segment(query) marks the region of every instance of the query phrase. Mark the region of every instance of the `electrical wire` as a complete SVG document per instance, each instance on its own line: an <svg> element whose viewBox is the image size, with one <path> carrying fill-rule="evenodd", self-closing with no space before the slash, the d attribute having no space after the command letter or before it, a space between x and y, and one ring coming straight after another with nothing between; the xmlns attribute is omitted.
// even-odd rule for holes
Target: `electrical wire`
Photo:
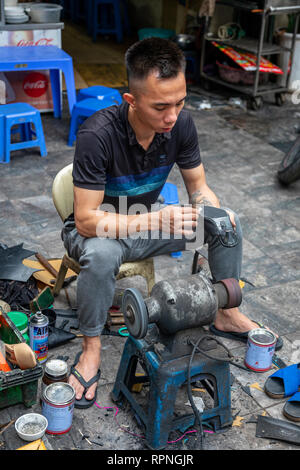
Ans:
<svg viewBox="0 0 300 470"><path fill-rule="evenodd" d="M191 367L194 356L199 343L201 342L202 338L199 338L195 345L194 344L193 350L191 354L188 366L188 372L187 389L189 400L195 415L196 420L195 422L199 424L200 432L200 450L203 450L204 438L202 422L202 418L200 412L196 406L192 396L191 383Z"/></svg>
<svg viewBox="0 0 300 470"><path fill-rule="evenodd" d="M125 432L130 435L141 439L145 439L147 438L143 435L136 434L128 430L118 422L117 415L119 412L119 408L116 406L112 406L104 407L106 406L101 406L96 402L94 402L94 404L97 408L102 409L106 409L108 410L115 409L115 411L114 418L119 428L124 432ZM178 439L177 439L173 441L167 441L167 444L172 444L178 442L184 438L187 434L195 433L199 432L196 430L192 430L184 432ZM209 430L205 430L202 432L213 434L214 432Z"/></svg>
<svg viewBox="0 0 300 470"><path fill-rule="evenodd" d="M197 351L206 357L212 360L223 362L227 362L235 366L248 371L248 368L233 362L230 358L219 357L212 356L208 354L199 347L200 343L206 339L215 341L227 351L229 357L231 358L234 357L229 349L219 340L209 335L203 335L197 340L195 344L189 338L188 342L193 348L190 357L188 365L187 378L187 391L189 400L192 408L195 415L195 424L199 424L200 436L200 450L204 450L204 433L215 433L212 431L203 429L202 414L196 406L192 396L191 379L191 369L194 356ZM95 406L100 409L115 409L114 418L118 426L122 431L127 433L132 436L142 439L146 439L147 438L143 435L136 434L128 430L118 422L117 416L119 412L119 408L116 406L101 406L95 401ZM199 432L198 430L192 430L184 432L178 439L172 441L167 441L167 444L172 444L178 442L184 438L188 434L195 433Z"/></svg>

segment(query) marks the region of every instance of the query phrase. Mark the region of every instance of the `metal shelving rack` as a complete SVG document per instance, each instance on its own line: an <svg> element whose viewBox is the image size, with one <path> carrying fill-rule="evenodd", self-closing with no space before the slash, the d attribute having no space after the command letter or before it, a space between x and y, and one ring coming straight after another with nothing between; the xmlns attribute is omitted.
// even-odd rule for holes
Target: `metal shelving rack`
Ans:
<svg viewBox="0 0 300 470"><path fill-rule="evenodd" d="M255 8L253 2L244 2L240 0L219 0L215 6L224 5L248 11L261 17L261 23L259 37L257 40L248 38L233 40L220 40L219 38L208 36L209 28L209 17L206 18L203 37L202 50L200 65L200 75L206 81L210 81L230 88L247 95L250 96L252 108L257 109L263 105L262 96L271 93L275 93L276 103L280 106L284 101L284 93L288 92L291 73L291 68L289 75L285 69L286 79L286 83L284 87L274 83L259 85L259 67L256 67L254 82L253 86L245 86L232 84L223 80L217 76L210 76L204 72L205 58L205 47L207 42L216 41L221 44L229 45L238 50L254 53L257 57L257 64L260 64L261 56L269 56L283 53L287 51L291 53L290 58L292 68L294 50L299 22L300 8L300 4L299 0L261 0L262 5L261 8ZM265 33L268 20L272 15L295 13L295 21L291 47L287 48L264 41Z"/></svg>

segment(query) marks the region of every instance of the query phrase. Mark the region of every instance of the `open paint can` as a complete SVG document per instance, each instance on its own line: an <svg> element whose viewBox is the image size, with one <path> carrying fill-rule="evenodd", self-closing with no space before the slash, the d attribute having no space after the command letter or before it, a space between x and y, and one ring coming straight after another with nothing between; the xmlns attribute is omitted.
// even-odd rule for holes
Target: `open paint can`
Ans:
<svg viewBox="0 0 300 470"><path fill-rule="evenodd" d="M63 434L67 432L71 429L75 399L75 390L70 384L62 382L57 382L51 384L46 387L43 393L42 414L48 419L48 425L46 433L51 434Z"/></svg>
<svg viewBox="0 0 300 470"><path fill-rule="evenodd" d="M247 348L245 360L245 365L250 369L257 372L264 372L270 370L272 366L272 359L275 351L275 347L277 339L275 335L270 331L263 328L259 328L250 331L248 335Z"/></svg>

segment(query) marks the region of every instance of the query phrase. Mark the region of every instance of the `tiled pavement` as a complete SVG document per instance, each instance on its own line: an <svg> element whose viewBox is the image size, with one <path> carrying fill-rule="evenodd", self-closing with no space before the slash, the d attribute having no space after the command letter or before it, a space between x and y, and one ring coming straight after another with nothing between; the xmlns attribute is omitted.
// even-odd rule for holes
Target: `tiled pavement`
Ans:
<svg viewBox="0 0 300 470"><path fill-rule="evenodd" d="M299 301L300 295L300 180L289 187L279 186L276 177L277 167L283 156L283 151L296 137L299 124L299 107L288 102L281 108L276 107L270 99L258 113L228 106L225 98L222 105L208 110L196 110L198 95L194 93L188 102L197 127L200 146L209 184L219 197L223 206L230 207L240 215L244 236L243 276L254 285L246 284L241 309L251 318L270 326L284 338L284 347L277 355L287 364L299 361L300 329ZM10 246L23 242L25 248L40 252L50 258L63 256L64 251L60 237L61 222L52 203L51 194L52 181L59 169L72 162L74 149L66 146L69 120L65 106L62 120L55 120L51 114L42 116L48 152L48 156L42 160L37 150L18 151L12 155L10 164L0 166L0 241ZM205 448L210 450L297 449L294 445L274 440L255 437L256 424L249 421L253 415L263 414L285 420L282 411L284 400L272 400L261 390L269 373L254 373L231 367L232 379L232 413L242 418L224 433L206 434ZM115 417L113 411L94 406L87 410L75 410L72 429L69 433L58 437L46 436L44 441L48 449L89 449L100 450L147 449L144 440L127 432L141 436L142 432L129 409L120 410ZM114 404L110 398L125 339L115 336L103 336L102 375L98 388L97 403L104 408ZM179 261L166 255L155 259L156 281L190 274L192 253L185 252ZM51 350L48 357L68 356L68 366L72 364L75 354L80 348L81 339L77 338L66 345ZM16 435L13 425L0 435L0 449L15 449L25 444ZM174 444L168 444L167 449L188 450L199 448L199 435L189 434ZM21 403L0 411L0 425L28 411ZM181 203L188 201L178 168L173 168L169 181L177 184ZM237 356L244 357L246 347L241 343L223 340ZM145 294L143 280L135 278L119 284L140 287ZM53 307L69 308L63 290ZM76 284L67 288L72 304L76 305ZM40 400L32 409L40 413ZM181 435L173 433L174 441ZM185 396L181 406L188 400Z"/></svg>

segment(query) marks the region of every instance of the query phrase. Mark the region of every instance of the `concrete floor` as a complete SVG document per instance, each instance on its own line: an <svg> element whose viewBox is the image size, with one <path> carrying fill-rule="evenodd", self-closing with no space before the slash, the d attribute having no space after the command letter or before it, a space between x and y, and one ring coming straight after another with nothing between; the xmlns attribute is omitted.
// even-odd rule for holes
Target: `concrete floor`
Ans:
<svg viewBox="0 0 300 470"><path fill-rule="evenodd" d="M239 214L244 234L243 276L252 283L245 285L241 310L252 319L263 322L283 337L284 345L278 356L287 364L299 362L300 318L299 314L300 262L300 180L289 187L281 187L276 180L276 172L285 150L296 137L299 126L300 107L288 102L281 108L275 106L272 97L261 110L256 112L228 105L228 90L219 90L213 95L205 95L215 106L207 110L196 109L203 95L201 89L193 87L186 105L191 111L197 127L202 157L206 169L208 183L219 197L223 205L231 208ZM0 167L0 241L10 246L24 242L24 247L42 253L48 258L61 257L65 252L60 238L61 222L52 203L51 190L53 179L58 171L73 160L74 149L67 146L69 118L66 103L61 121L49 114L42 116L48 152L47 158L41 158L36 149L13 152L10 163ZM147 448L141 430L129 409L120 409L116 417L114 411L105 409L114 405L110 398L125 340L119 336L103 336L102 374L98 387L97 403L104 409L94 407L83 411L75 409L72 429L68 434L54 437L48 435L43 439L48 449L138 450ZM249 372L231 366L232 381L231 390L232 414L238 417L233 426L220 433L206 434L205 448L211 450L274 450L278 449L295 450L299 447L284 442L255 437L256 425L251 417L263 414L287 421L282 414L284 400L273 400L262 391L265 380L276 368L266 373ZM184 276L191 271L192 252L184 252L182 258L177 260L168 256L155 257L156 281ZM66 345L50 350L49 357L66 356L69 368L81 344L81 339L77 338ZM166 450L199 450L199 436L194 432L167 446ZM13 425L0 435L0 449L16 449L25 443L17 437ZM28 411L21 403L0 411L0 426ZM177 184L181 203L187 202L187 197L179 171L174 167L168 180ZM223 340L236 356L244 358L245 346L240 342ZM138 286L145 296L145 285L141 277L119 282L120 286ZM63 290L53 305L57 308L69 308L66 297ZM76 283L67 288L72 305L76 307ZM170 435L170 442L181 438L180 432ZM32 411L41 412L39 398ZM181 409L186 408L187 396L182 396Z"/></svg>

